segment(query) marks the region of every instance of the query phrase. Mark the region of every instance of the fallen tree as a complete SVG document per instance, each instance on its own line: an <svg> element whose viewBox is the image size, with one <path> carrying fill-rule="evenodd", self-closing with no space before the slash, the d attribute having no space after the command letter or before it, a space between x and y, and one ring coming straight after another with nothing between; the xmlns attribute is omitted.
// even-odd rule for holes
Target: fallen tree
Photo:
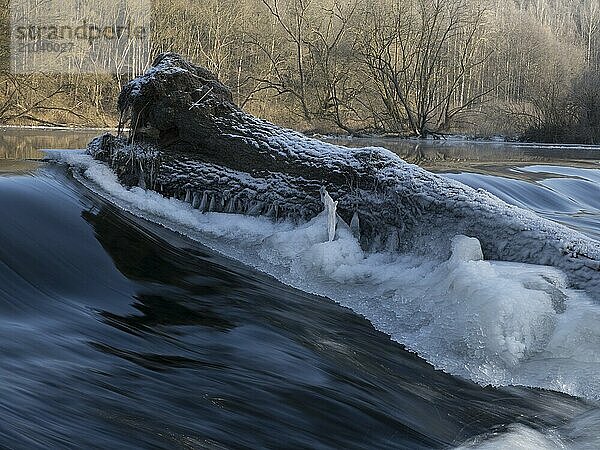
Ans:
<svg viewBox="0 0 600 450"><path fill-rule="evenodd" d="M390 151L380 148L351 149L324 143L288 129L284 129L245 113L233 103L230 91L205 69L192 65L177 54L167 53L159 56L145 74L126 85L120 94L118 105L121 114L120 133L116 136L106 134L90 142L89 151L97 159L108 162L124 185L138 185L190 203L196 208L207 211L271 216L275 220L305 221L315 216L323 209L321 188L325 188L337 203L337 211L341 219L350 224L366 249L385 249L428 253L441 258L448 258L451 238L460 233L480 239L486 258L557 266L566 272L574 286L583 287L596 297L600 297L600 244L567 228L505 203L487 193L435 175L403 161ZM121 131L129 126L128 134Z"/></svg>

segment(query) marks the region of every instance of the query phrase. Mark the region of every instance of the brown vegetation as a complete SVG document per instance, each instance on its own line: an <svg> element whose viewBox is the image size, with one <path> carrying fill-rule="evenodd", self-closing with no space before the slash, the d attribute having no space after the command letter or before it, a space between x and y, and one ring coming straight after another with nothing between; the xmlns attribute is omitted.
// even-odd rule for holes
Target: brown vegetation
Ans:
<svg viewBox="0 0 600 450"><path fill-rule="evenodd" d="M174 51L214 72L232 90L236 103L253 113L283 125L322 132L380 132L419 136L463 133L484 135L505 134L534 140L600 143L600 4L595 0L208 0L154 0L151 56L164 51ZM6 69L0 73L0 123L41 123L91 125L116 125L115 97L129 75L11 75ZM6 67L6 25L0 36L0 63ZM7 17L0 17L0 24L6 24Z"/></svg>

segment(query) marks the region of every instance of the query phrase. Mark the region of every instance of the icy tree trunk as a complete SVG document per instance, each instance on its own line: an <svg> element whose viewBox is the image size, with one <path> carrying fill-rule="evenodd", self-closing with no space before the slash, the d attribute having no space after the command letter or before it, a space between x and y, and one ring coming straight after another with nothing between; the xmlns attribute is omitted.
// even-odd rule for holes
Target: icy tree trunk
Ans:
<svg viewBox="0 0 600 450"><path fill-rule="evenodd" d="M145 74L126 85L118 100L124 123L130 124L129 136L103 135L89 145L90 154L111 166L123 184L153 189L169 197L176 197L201 210L269 216L275 219L308 220L323 211L322 187L329 193L328 205L348 224L366 249L397 249L446 258L450 253L451 240L456 234L479 238L485 258L556 266L566 271L576 286L585 286L600 296L600 245L589 238L533 214L508 205L484 191L476 191L457 182L442 178L405 162L387 150L379 148L351 149L324 143L290 130L281 128L243 112L233 103L230 91L206 70L192 65L176 54L161 54ZM330 229L335 230L335 216Z"/></svg>
<svg viewBox="0 0 600 450"><path fill-rule="evenodd" d="M196 207L206 210L260 214L304 220L312 217L323 209L320 191L322 186L339 201L338 213L349 222L357 207L349 194L361 187L370 189L376 185L374 165L378 153L366 150L342 155L337 147L314 140L294 131L278 127L245 113L233 103L230 91L205 69L191 65L177 54L162 54L155 61L152 68L143 76L127 84L119 96L119 106L124 126L129 125L129 136L103 136L90 146L96 158L109 162L124 184L146 186L164 194L187 200Z"/></svg>

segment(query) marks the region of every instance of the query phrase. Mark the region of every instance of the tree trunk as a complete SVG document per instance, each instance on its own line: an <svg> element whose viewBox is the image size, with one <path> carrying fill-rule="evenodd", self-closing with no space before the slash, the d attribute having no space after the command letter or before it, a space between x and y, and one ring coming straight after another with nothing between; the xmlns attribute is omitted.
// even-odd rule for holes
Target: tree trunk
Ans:
<svg viewBox="0 0 600 450"><path fill-rule="evenodd" d="M460 234L478 237L487 258L533 263L553 264L569 273L573 282L591 286L600 296L600 244L561 226L507 205L490 195L437 176L415 166L407 164L387 150L378 148L351 149L324 143L291 130L283 129L245 113L233 104L230 91L207 70L191 65L176 54L161 54L145 75L125 86L119 98L119 109L129 118L131 129L129 137L105 135L90 143L89 150L97 158L110 164L123 183L154 189L166 196L174 196L202 210L261 215L300 221L308 220L322 211L321 188L325 188L338 203L338 213L347 224L356 212L360 217L362 246L369 248L401 249L426 253L446 242L448 250L452 236Z"/></svg>

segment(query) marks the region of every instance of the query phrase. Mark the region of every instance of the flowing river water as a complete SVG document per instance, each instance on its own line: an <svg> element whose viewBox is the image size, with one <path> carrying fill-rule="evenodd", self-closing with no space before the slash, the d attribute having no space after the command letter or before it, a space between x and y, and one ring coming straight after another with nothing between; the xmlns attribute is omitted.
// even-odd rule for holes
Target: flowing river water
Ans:
<svg viewBox="0 0 600 450"><path fill-rule="evenodd" d="M124 210L76 180L66 166L44 161L43 149L80 149L100 131L67 131L0 129L0 284L0 447L17 448L449 448L461 446L519 448L597 448L600 444L600 411L593 388L577 395L556 383L553 390L508 385L492 387L440 371L373 326L372 322L324 296L306 293L183 235ZM355 139L344 145L383 145L397 152L403 158L477 188L483 188L511 203L600 239L600 149L591 147L537 146L528 144L390 141Z"/></svg>

